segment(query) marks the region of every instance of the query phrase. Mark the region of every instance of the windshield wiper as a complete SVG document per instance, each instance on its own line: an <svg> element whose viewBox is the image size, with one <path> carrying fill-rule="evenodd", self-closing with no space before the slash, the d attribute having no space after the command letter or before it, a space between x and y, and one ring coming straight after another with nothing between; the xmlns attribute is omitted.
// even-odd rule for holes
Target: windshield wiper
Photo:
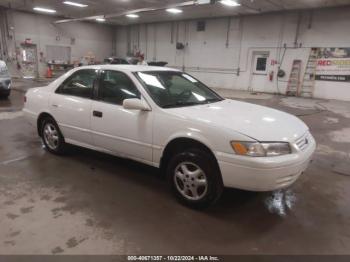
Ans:
<svg viewBox="0 0 350 262"><path fill-rule="evenodd" d="M212 99L207 99L207 100L200 102L203 104L207 104L213 102L217 102L222 101L222 99L216 98L210 98Z"/></svg>
<svg viewBox="0 0 350 262"><path fill-rule="evenodd" d="M168 104L161 107L166 108L168 108L184 106L192 106L197 105L210 104L208 103L223 101L220 99L216 98L212 98L202 101L190 102L182 101L178 101L172 104Z"/></svg>
<svg viewBox="0 0 350 262"><path fill-rule="evenodd" d="M161 107L166 108L177 107L184 106L188 106L199 105L202 103L194 102L189 102L181 101L177 101L177 102L170 104L164 105Z"/></svg>

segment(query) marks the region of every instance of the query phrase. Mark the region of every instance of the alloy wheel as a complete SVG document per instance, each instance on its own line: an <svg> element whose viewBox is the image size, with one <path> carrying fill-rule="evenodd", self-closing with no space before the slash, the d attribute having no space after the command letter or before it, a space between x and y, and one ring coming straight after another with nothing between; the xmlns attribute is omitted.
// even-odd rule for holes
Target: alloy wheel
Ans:
<svg viewBox="0 0 350 262"><path fill-rule="evenodd" d="M55 150L58 148L59 144L59 136L57 128L51 123L47 123L44 127L43 132L44 139L46 144L51 150Z"/></svg>
<svg viewBox="0 0 350 262"><path fill-rule="evenodd" d="M206 176L203 170L197 165L191 162L182 162L175 168L174 181L177 189L186 199L190 200L194 200L196 201L202 199L206 195L208 188L208 181Z"/></svg>

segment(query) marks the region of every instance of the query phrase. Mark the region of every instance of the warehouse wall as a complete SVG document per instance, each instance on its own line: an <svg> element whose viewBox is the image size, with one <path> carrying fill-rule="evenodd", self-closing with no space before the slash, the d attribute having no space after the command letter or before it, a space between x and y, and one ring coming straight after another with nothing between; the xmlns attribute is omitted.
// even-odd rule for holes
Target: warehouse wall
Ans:
<svg viewBox="0 0 350 262"><path fill-rule="evenodd" d="M118 27L116 31L117 45L117 55L124 56L128 53L138 49L145 53L147 60L167 61L171 67L178 67L196 76L211 87L269 92L274 93L285 93L287 84L294 59L302 59L304 71L311 47L350 47L350 34L346 33L350 27L349 8L337 8L302 12L301 18L297 12L279 13L251 16L214 19L206 20L206 32L197 32L196 27L197 21L185 21ZM349 83L329 82L316 81L314 97L335 99L350 100L350 90ZM253 55L261 52L269 54L268 73L273 72L273 81L269 80L269 75L255 77L252 73L252 67ZM286 76L277 80L276 74L279 66L286 71ZM183 50L175 50L176 42L183 42L187 47ZM299 18L300 22L299 33L296 35ZM274 64L275 59L278 63Z"/></svg>
<svg viewBox="0 0 350 262"><path fill-rule="evenodd" d="M14 38L8 43L11 60L14 60L15 56L15 46L19 46L26 38L30 38L34 44L37 44L39 65L39 72L40 76L44 75L47 67L45 62L46 50L46 45L53 45L71 47L71 61L79 60L84 56L90 54L94 55L97 61L103 61L104 58L112 54L112 46L113 28L109 26L93 23L88 23L78 22L65 24L55 25L52 22L58 18L50 16L13 11L8 11L8 15L10 26L14 28L11 33ZM43 52L43 58L40 62L40 52ZM75 40L72 42L72 37Z"/></svg>

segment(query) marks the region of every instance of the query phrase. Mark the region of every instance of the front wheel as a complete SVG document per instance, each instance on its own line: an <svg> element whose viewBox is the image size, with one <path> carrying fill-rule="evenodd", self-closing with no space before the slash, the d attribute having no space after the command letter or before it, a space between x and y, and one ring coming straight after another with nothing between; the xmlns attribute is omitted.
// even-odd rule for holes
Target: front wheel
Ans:
<svg viewBox="0 0 350 262"><path fill-rule="evenodd" d="M216 202L221 196L223 189L223 185L219 169L214 159L207 153L201 150L195 149L191 149L184 152L178 153L171 159L167 169L167 173L168 181L176 197L183 203L194 208L204 208Z"/></svg>
<svg viewBox="0 0 350 262"><path fill-rule="evenodd" d="M41 137L46 149L51 153L60 155L66 152L66 144L57 124L52 118L48 117L49 118L44 119L41 126Z"/></svg>

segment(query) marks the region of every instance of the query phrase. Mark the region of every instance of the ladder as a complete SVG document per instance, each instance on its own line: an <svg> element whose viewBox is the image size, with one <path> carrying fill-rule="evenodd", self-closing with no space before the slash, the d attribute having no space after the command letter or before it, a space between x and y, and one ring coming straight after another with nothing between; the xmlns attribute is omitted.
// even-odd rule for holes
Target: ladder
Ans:
<svg viewBox="0 0 350 262"><path fill-rule="evenodd" d="M286 95L289 96L297 96L299 92L300 85L301 67L302 61L300 60L294 60L287 87Z"/></svg>
<svg viewBox="0 0 350 262"><path fill-rule="evenodd" d="M316 73L318 54L318 48L312 48L308 59L306 67L302 85L301 86L300 92L298 94L299 96L311 98L313 97L315 83L316 77Z"/></svg>

